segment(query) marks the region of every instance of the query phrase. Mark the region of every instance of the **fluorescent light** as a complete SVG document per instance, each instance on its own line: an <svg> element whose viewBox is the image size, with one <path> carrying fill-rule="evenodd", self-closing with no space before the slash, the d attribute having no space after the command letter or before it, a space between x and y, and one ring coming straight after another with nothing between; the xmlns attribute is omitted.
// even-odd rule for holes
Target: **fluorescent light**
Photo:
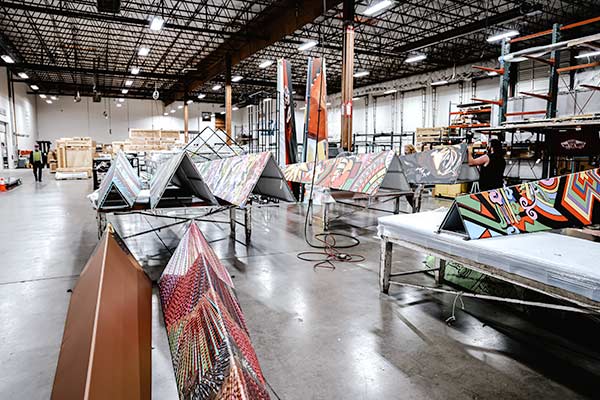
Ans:
<svg viewBox="0 0 600 400"><path fill-rule="evenodd" d="M177 105L179 106L176 108L181 109L185 106L181 105Z"/></svg>
<svg viewBox="0 0 600 400"><path fill-rule="evenodd" d="M50 99L46 100L47 105L48 104L52 104L53 103L52 100L48 100Z"/></svg>
<svg viewBox="0 0 600 400"><path fill-rule="evenodd" d="M140 68L138 67L132 67L131 70L131 74L136 75L138 75L140 71Z"/></svg>
<svg viewBox="0 0 600 400"><path fill-rule="evenodd" d="M305 51L310 49L316 46L318 43L317 41L311 40L300 45L298 48L299 51Z"/></svg>
<svg viewBox="0 0 600 400"><path fill-rule="evenodd" d="M487 41L491 43L494 42L501 41L501 40L517 36L519 35L519 32L515 30L511 30L505 32L499 33L491 36L487 38Z"/></svg>
<svg viewBox="0 0 600 400"><path fill-rule="evenodd" d="M117 103L116 106L118 108L122 107L122 104L121 103Z"/></svg>
<svg viewBox="0 0 600 400"><path fill-rule="evenodd" d="M119 98L118 101L120 103L122 103L126 100L123 98Z"/></svg>
<svg viewBox="0 0 600 400"><path fill-rule="evenodd" d="M384 92L385 95L390 94L396 93L398 91L395 89L391 89Z"/></svg>
<svg viewBox="0 0 600 400"><path fill-rule="evenodd" d="M177 110L173 109L169 112L171 113L175 113L176 111Z"/></svg>
<svg viewBox="0 0 600 400"><path fill-rule="evenodd" d="M331 104L331 102L327 102L326 105L326 106L330 106Z"/></svg>
<svg viewBox="0 0 600 400"><path fill-rule="evenodd" d="M2 55L1 57L4 62L10 64L14 63L14 60L8 55Z"/></svg>
<svg viewBox="0 0 600 400"><path fill-rule="evenodd" d="M577 55L577 56L574 57L578 59L583 58L590 57L600 55L600 51L592 51L594 52L589 52Z"/></svg>
<svg viewBox="0 0 600 400"><path fill-rule="evenodd" d="M44 94L40 94L39 97L43 99L46 99L48 97Z"/></svg>
<svg viewBox="0 0 600 400"><path fill-rule="evenodd" d="M439 80L441 81L436 81L431 83L432 86L437 86L444 85L448 84L448 81L446 80Z"/></svg>
<svg viewBox="0 0 600 400"><path fill-rule="evenodd" d="M239 107L232 107L232 111L236 111L239 110Z"/></svg>
<svg viewBox="0 0 600 400"><path fill-rule="evenodd" d="M122 94L126 94L130 91L127 89L122 89L121 92Z"/></svg>
<svg viewBox="0 0 600 400"><path fill-rule="evenodd" d="M213 86L212 89L213 91L217 91L221 89L223 87L219 84L217 84Z"/></svg>
<svg viewBox="0 0 600 400"><path fill-rule="evenodd" d="M270 98L267 98L263 99L263 102L269 102L272 100Z"/></svg>
<svg viewBox="0 0 600 400"><path fill-rule="evenodd" d="M164 24L164 20L162 17L158 16L154 16L151 21L150 24L150 30L155 31L160 31L162 28Z"/></svg>
<svg viewBox="0 0 600 400"><path fill-rule="evenodd" d="M126 80L124 84L129 87L130 86L132 86L133 82L133 80Z"/></svg>
<svg viewBox="0 0 600 400"><path fill-rule="evenodd" d="M206 94L200 93L197 95L198 99L202 99L206 97Z"/></svg>
<svg viewBox="0 0 600 400"><path fill-rule="evenodd" d="M222 115L227 114L225 113L227 112L223 111L219 113Z"/></svg>
<svg viewBox="0 0 600 400"><path fill-rule="evenodd" d="M306 106L303 106L299 109L301 110L305 110L306 108Z"/></svg>
<svg viewBox="0 0 600 400"><path fill-rule="evenodd" d="M39 87L36 85L30 85L30 88L33 90L37 90L35 91L39 90Z"/></svg>
<svg viewBox="0 0 600 400"><path fill-rule="evenodd" d="M363 13L366 15L371 16L382 10L387 8L391 6L392 5L392 1L388 0L384 0L372 5L366 9Z"/></svg>
<svg viewBox="0 0 600 400"><path fill-rule="evenodd" d="M360 97L353 97L352 100L355 101L360 100Z"/></svg>
<svg viewBox="0 0 600 400"><path fill-rule="evenodd" d="M148 47L140 47L138 51L138 55L141 56L147 56L149 54L150 50Z"/></svg>
<svg viewBox="0 0 600 400"><path fill-rule="evenodd" d="M498 72L494 71L491 71L487 72L487 75L490 76L497 76L498 74Z"/></svg>
<svg viewBox="0 0 600 400"><path fill-rule="evenodd" d="M253 105L251 104L247 105L246 108L248 108L248 109L253 107Z"/></svg>
<svg viewBox="0 0 600 400"><path fill-rule="evenodd" d="M187 103L188 105L194 102L192 101L194 100L190 99L186 101L186 105Z"/></svg>
<svg viewBox="0 0 600 400"><path fill-rule="evenodd" d="M367 76L371 73L368 71L361 71L354 73L353 77L358 78Z"/></svg>
<svg viewBox="0 0 600 400"><path fill-rule="evenodd" d="M297 93L294 89L294 91L292 91L292 94L296 94Z"/></svg>
<svg viewBox="0 0 600 400"><path fill-rule="evenodd" d="M405 62L410 63L421 61L427 58L427 56L423 54L419 54L407 58L405 61Z"/></svg>
<svg viewBox="0 0 600 400"><path fill-rule="evenodd" d="M168 112L164 112L163 114L164 116L168 116L170 114Z"/></svg>
<svg viewBox="0 0 600 400"><path fill-rule="evenodd" d="M243 78L244 77L237 75L239 76L235 76L231 78L231 81L234 82L238 82L242 80Z"/></svg>
<svg viewBox="0 0 600 400"><path fill-rule="evenodd" d="M29 76L24 72L19 72L18 75L20 78L25 79L29 79Z"/></svg>
<svg viewBox="0 0 600 400"><path fill-rule="evenodd" d="M273 61L271 60L266 60L262 62L258 65L259 67L259 68L263 69L267 68L273 64Z"/></svg>
<svg viewBox="0 0 600 400"><path fill-rule="evenodd" d="M58 97L54 95L53 94L50 98L52 100L56 100L54 101L58 100Z"/></svg>

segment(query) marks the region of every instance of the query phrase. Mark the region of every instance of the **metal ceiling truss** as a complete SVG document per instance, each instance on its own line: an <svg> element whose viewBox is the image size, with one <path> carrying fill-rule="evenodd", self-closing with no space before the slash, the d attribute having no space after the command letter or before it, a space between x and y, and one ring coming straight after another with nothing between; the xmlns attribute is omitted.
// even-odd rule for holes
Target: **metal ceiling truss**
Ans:
<svg viewBox="0 0 600 400"><path fill-rule="evenodd" d="M0 48L17 62L8 66L15 72L25 71L43 92L69 94L79 91L84 95L92 92L93 85L108 97L150 98L156 84L166 102L196 97L198 93L206 93L205 101L223 102L224 90L212 91L212 85L224 83L224 60L227 55L233 57L233 74L242 76L243 80L233 84L234 102L245 102L250 94L275 88L276 63L265 69L257 68L260 62L285 57L292 64L294 88L300 97L304 91L307 56L326 57L329 93L340 91L343 17L341 0L326 0L326 11L321 0L122 0L120 14L98 13L96 0L63 1L59 0L0 0ZM364 14L365 9L377 0L361 0L355 2L355 70L369 70L369 76L355 79L355 88L458 65L481 62L499 56L499 46L485 41L488 35L503 29L517 29L524 34L546 29L556 22L567 23L597 15L597 2L562 0L537 1L544 6L541 13L533 13L536 3L513 0L436 0L425 2L418 0L398 1L380 15L371 17ZM152 16L162 16L166 23L159 33L148 28ZM406 57L417 52L427 54L427 59L418 63L405 63ZM320 43L308 51L300 52L297 47L310 39ZM126 96L121 94L125 80L134 80ZM150 53L146 57L138 56L139 47L149 47ZM131 67L140 67L139 75L131 75Z"/></svg>

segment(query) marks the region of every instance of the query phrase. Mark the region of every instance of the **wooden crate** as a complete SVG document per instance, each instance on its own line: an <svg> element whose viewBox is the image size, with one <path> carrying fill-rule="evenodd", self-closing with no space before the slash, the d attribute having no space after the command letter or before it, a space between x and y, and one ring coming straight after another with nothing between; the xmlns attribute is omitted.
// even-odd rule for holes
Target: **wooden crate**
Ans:
<svg viewBox="0 0 600 400"><path fill-rule="evenodd" d="M136 129L130 129L129 133L129 137L130 139L137 138L160 138L160 135L161 131L159 130Z"/></svg>
<svg viewBox="0 0 600 400"><path fill-rule="evenodd" d="M160 133L160 137L161 139L170 138L178 140L180 137L180 132L178 131L161 130Z"/></svg>

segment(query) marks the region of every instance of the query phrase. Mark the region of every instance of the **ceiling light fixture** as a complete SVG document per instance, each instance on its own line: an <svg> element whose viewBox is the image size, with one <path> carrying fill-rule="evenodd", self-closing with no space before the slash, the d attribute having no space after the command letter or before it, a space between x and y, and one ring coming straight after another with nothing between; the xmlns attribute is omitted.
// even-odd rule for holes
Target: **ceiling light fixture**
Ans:
<svg viewBox="0 0 600 400"><path fill-rule="evenodd" d="M266 60L262 62L258 65L259 68L264 69L270 67L273 63L273 61L271 60Z"/></svg>
<svg viewBox="0 0 600 400"><path fill-rule="evenodd" d="M163 18L159 16L156 16L152 17L149 28L153 31L159 31L163 28L164 22L165 22Z"/></svg>
<svg viewBox="0 0 600 400"><path fill-rule="evenodd" d="M48 104L52 104L53 103L52 100L48 100L50 99L46 100L47 105Z"/></svg>
<svg viewBox="0 0 600 400"><path fill-rule="evenodd" d="M449 83L447 80L439 80L441 81L436 81L431 83L431 86L436 86L445 85Z"/></svg>
<svg viewBox="0 0 600 400"><path fill-rule="evenodd" d="M272 100L270 98L267 98L263 99L263 102L269 102Z"/></svg>
<svg viewBox="0 0 600 400"><path fill-rule="evenodd" d="M20 78L25 79L29 79L29 76L24 72L19 72L18 75Z"/></svg>
<svg viewBox="0 0 600 400"><path fill-rule="evenodd" d="M384 0L382 1L372 5L366 9L363 13L366 15L371 16L391 6L392 5L392 1L388 0Z"/></svg>
<svg viewBox="0 0 600 400"><path fill-rule="evenodd" d="M119 98L118 101L120 103L122 103L126 100L123 98Z"/></svg>
<svg viewBox="0 0 600 400"><path fill-rule="evenodd" d="M14 63L14 60L8 55L3 55L1 56L0 57L5 63L12 64Z"/></svg>
<svg viewBox="0 0 600 400"><path fill-rule="evenodd" d="M129 87L130 86L132 86L133 82L133 80L126 80L124 84Z"/></svg>
<svg viewBox="0 0 600 400"><path fill-rule="evenodd" d="M198 99L202 99L206 97L206 94L200 93L197 95Z"/></svg>
<svg viewBox="0 0 600 400"><path fill-rule="evenodd" d="M130 91L127 89L122 89L121 92L122 94L126 94Z"/></svg>
<svg viewBox="0 0 600 400"><path fill-rule="evenodd" d="M52 100L56 100L54 101L58 100L58 97L54 95L53 94L50 98Z"/></svg>
<svg viewBox="0 0 600 400"><path fill-rule="evenodd" d="M232 107L232 111L236 111L239 110L239 107Z"/></svg>
<svg viewBox="0 0 600 400"><path fill-rule="evenodd" d="M368 71L361 71L354 73L353 77L358 78L367 76L371 73Z"/></svg>
<svg viewBox="0 0 600 400"><path fill-rule="evenodd" d="M185 106L181 105L177 105L179 106L176 108L181 109Z"/></svg>
<svg viewBox="0 0 600 400"><path fill-rule="evenodd" d="M355 101L362 99L359 97L353 97L352 100Z"/></svg>
<svg viewBox="0 0 600 400"><path fill-rule="evenodd" d="M173 109L169 112L171 113L175 113L176 111L177 110Z"/></svg>
<svg viewBox="0 0 600 400"><path fill-rule="evenodd" d="M511 31L502 32L491 36L486 39L487 41L491 43L495 42L514 37L519 35L519 32L515 30L509 30Z"/></svg>
<svg viewBox="0 0 600 400"><path fill-rule="evenodd" d="M144 57L149 55L150 49L147 47L140 47L138 51L138 55Z"/></svg>
<svg viewBox="0 0 600 400"><path fill-rule="evenodd" d="M413 63L424 60L428 57L424 54L418 54L408 57L405 61L405 62L409 63Z"/></svg>
<svg viewBox="0 0 600 400"><path fill-rule="evenodd" d="M169 115L168 112L164 112L163 114L164 116L168 116Z"/></svg>
<svg viewBox="0 0 600 400"><path fill-rule="evenodd" d="M117 103L116 106L118 108L122 107L122 104L121 103Z"/></svg>
<svg viewBox="0 0 600 400"><path fill-rule="evenodd" d="M186 101L186 105L187 103L188 105L193 103L193 101L194 100L190 99Z"/></svg>
<svg viewBox="0 0 600 400"><path fill-rule="evenodd" d="M213 86L212 89L213 91L217 91L221 89L223 87L219 84L217 84Z"/></svg>
<svg viewBox="0 0 600 400"><path fill-rule="evenodd" d="M46 99L48 97L44 94L40 94L39 97L43 99Z"/></svg>
<svg viewBox="0 0 600 400"><path fill-rule="evenodd" d="M238 82L242 80L243 78L244 77L238 75L231 78L232 83L233 82Z"/></svg>
<svg viewBox="0 0 600 400"><path fill-rule="evenodd" d="M299 51L306 51L316 46L319 43L316 41L312 40L307 42L306 42L297 47Z"/></svg>
<svg viewBox="0 0 600 400"><path fill-rule="evenodd" d="M578 59L583 58L596 56L600 55L600 51L592 51L594 52L589 52L576 55L575 58Z"/></svg>
<svg viewBox="0 0 600 400"><path fill-rule="evenodd" d="M131 70L131 74L134 75L138 75L140 71L140 68L138 67L132 67Z"/></svg>
<svg viewBox="0 0 600 400"><path fill-rule="evenodd" d="M398 91L395 89L391 89L384 92L385 95L396 93Z"/></svg>
<svg viewBox="0 0 600 400"><path fill-rule="evenodd" d="M30 88L35 91L39 90L39 87L36 85L30 85Z"/></svg>
<svg viewBox="0 0 600 400"><path fill-rule="evenodd" d="M487 75L490 76L497 76L498 74L498 72L494 71L491 71L487 72Z"/></svg>
<svg viewBox="0 0 600 400"><path fill-rule="evenodd" d="M227 112L223 111L219 113L222 115L225 115L226 113Z"/></svg>

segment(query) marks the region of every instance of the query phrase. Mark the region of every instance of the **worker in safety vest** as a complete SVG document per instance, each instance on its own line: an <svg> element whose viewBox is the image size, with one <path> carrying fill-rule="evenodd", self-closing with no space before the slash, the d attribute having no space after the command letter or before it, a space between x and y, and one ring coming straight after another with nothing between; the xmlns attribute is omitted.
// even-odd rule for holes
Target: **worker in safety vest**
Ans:
<svg viewBox="0 0 600 400"><path fill-rule="evenodd" d="M46 163L45 159L46 155L41 151L38 144L35 144L34 151L30 153L29 161L33 168L33 172L36 182L42 182L42 171L43 167Z"/></svg>

